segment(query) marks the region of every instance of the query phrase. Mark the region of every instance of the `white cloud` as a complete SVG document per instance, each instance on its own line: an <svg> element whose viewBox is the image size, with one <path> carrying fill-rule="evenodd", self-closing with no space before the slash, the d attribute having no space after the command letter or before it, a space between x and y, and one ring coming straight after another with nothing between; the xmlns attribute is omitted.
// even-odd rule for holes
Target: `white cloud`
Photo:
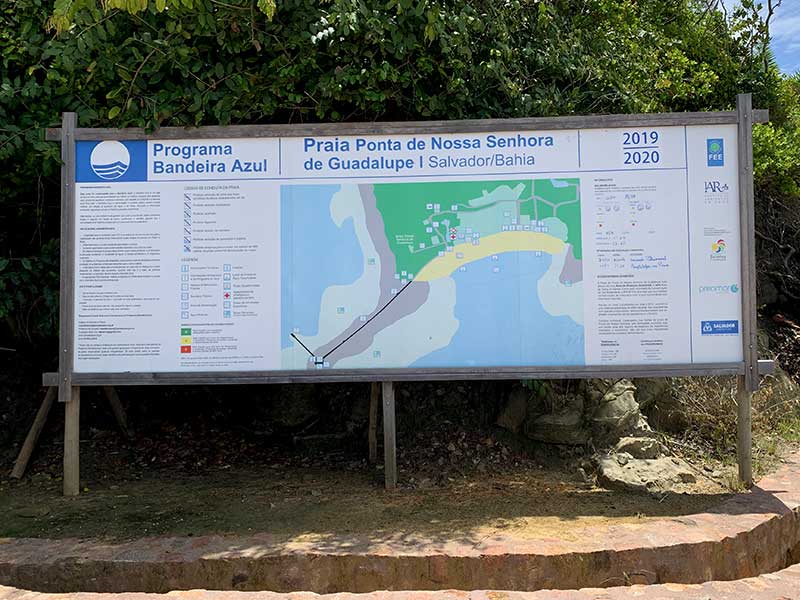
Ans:
<svg viewBox="0 0 800 600"><path fill-rule="evenodd" d="M800 2L796 0L784 0L784 2L777 10L772 19L770 28L773 39L777 40L800 41Z"/></svg>

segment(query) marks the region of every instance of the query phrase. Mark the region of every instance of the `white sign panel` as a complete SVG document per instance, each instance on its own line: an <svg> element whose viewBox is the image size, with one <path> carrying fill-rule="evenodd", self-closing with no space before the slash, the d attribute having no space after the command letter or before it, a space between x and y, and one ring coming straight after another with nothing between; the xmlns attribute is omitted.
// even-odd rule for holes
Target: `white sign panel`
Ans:
<svg viewBox="0 0 800 600"><path fill-rule="evenodd" d="M76 159L74 370L81 373L259 371L335 369L499 367L720 363L742 360L736 125L551 131L320 137L77 142Z"/></svg>

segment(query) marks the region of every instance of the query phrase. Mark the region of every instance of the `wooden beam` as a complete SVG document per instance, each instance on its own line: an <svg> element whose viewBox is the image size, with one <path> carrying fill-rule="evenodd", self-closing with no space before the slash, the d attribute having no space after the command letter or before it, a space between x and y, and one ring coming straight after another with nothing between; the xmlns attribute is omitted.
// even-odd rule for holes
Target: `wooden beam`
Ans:
<svg viewBox="0 0 800 600"><path fill-rule="evenodd" d="M736 395L737 405L737 454L739 481L748 488L752 487L753 483L752 460L752 441L751 408L752 393L748 388L745 376L736 377L737 385Z"/></svg>
<svg viewBox="0 0 800 600"><path fill-rule="evenodd" d="M128 439L132 439L134 435L133 431L129 425L124 408L114 387L112 386L103 386L103 391L110 404L117 423L124 436Z"/></svg>
<svg viewBox="0 0 800 600"><path fill-rule="evenodd" d="M65 403L64 453L63 478L63 492L65 496L74 496L80 493L80 450L79 446L80 440L80 387L73 387L71 391L71 400Z"/></svg>
<svg viewBox="0 0 800 600"><path fill-rule="evenodd" d="M19 479L24 475L31 456L37 444L40 435L43 429L53 403L57 395L58 387L49 387L40 406L33 423L24 442L10 475L12 478Z"/></svg>
<svg viewBox="0 0 800 600"><path fill-rule="evenodd" d="M58 365L59 379L59 388L58 401L67 403L71 401L74 342L74 283L75 271L74 258L75 182L76 148L74 132L77 124L76 113L66 112L62 114L61 145L61 184L60 275L59 321L59 361Z"/></svg>
<svg viewBox="0 0 800 600"><path fill-rule="evenodd" d="M759 386L757 328L756 268L755 245L754 177L752 135L753 123L752 98L750 94L740 94L737 98L737 112L739 117L738 130L738 166L740 217L740 254L742 317L741 330L745 368L744 376L748 390L752 392L757 391Z"/></svg>
<svg viewBox="0 0 800 600"><path fill-rule="evenodd" d="M377 429L378 407L380 395L380 386L377 382L372 382L370 390L369 418L368 433L368 453L370 465L377 463Z"/></svg>
<svg viewBox="0 0 800 600"><path fill-rule="evenodd" d="M110 140L244 138L254 138L320 136L414 134L502 132L603 128L620 127L673 126L713 124L732 124L737 122L736 111L689 112L631 114L575 115L556 117L532 117L518 118L388 122L280 124L185 127L163 127L151 131L140 128L77 128L76 140ZM769 121L769 110L754 110L754 122L761 123ZM46 128L46 140L57 141L61 139L61 130L57 128Z"/></svg>
<svg viewBox="0 0 800 600"><path fill-rule="evenodd" d="M468 380L555 379L634 378L700 376L724 376L744 374L744 362L712 363L566 366L486 367L468 367L373 369L314 369L259 371L193 372L132 372L110 373L72 373L72 385L91 386L209 385L242 384L279 384L321 382L429 381ZM43 379L45 385L53 380L54 374L44 374Z"/></svg>
<svg viewBox="0 0 800 600"><path fill-rule="evenodd" d="M393 384L392 382L382 382L383 408L384 459L385 469L385 487L390 490L396 488L397 484L396 438L395 399Z"/></svg>

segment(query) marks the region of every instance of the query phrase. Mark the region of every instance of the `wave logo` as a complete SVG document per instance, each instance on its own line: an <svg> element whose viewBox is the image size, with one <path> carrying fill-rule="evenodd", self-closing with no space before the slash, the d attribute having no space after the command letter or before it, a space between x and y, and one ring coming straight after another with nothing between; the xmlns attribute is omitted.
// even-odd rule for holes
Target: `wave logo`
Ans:
<svg viewBox="0 0 800 600"><path fill-rule="evenodd" d="M120 141L103 141L96 146L93 150L90 157L90 164L93 171L99 178L107 180L117 179L126 173L130 165L130 155L128 149Z"/></svg>
<svg viewBox="0 0 800 600"><path fill-rule="evenodd" d="M720 239L712 243L711 247L713 254L725 254L727 246L724 239Z"/></svg>

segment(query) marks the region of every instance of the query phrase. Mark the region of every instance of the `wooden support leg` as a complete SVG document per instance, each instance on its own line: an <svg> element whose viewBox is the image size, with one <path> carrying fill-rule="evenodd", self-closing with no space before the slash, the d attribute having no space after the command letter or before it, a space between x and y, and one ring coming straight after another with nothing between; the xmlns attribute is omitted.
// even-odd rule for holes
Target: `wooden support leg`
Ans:
<svg viewBox="0 0 800 600"><path fill-rule="evenodd" d="M377 427L378 407L380 396L380 384L376 382L372 382L371 387L369 410L368 441L369 462L374 465L377 461Z"/></svg>
<svg viewBox="0 0 800 600"><path fill-rule="evenodd" d="M742 484L749 488L753 486L752 461L752 448L751 407L752 393L747 388L744 376L737 376L737 452L739 479Z"/></svg>
<svg viewBox="0 0 800 600"><path fill-rule="evenodd" d="M63 492L65 496L74 496L79 494L80 488L80 476L79 457L80 453L79 442L80 400L80 387L72 387L71 394L71 400L65 403L64 457L63 482Z"/></svg>
<svg viewBox="0 0 800 600"><path fill-rule="evenodd" d="M113 386L104 386L103 391L110 404L117 423L124 436L128 439L132 439L134 437L133 432L128 423L125 411L117 393Z"/></svg>
<svg viewBox="0 0 800 600"><path fill-rule="evenodd" d="M53 403L57 395L58 388L55 386L49 386L31 427L23 444L10 476L17 479L21 478L25 472L31 456L36 446L39 437L43 429Z"/></svg>
<svg viewBox="0 0 800 600"><path fill-rule="evenodd" d="M394 388L392 382L382 382L383 409L384 458L385 464L385 483L386 489L394 489L397 485L396 437L395 402Z"/></svg>

